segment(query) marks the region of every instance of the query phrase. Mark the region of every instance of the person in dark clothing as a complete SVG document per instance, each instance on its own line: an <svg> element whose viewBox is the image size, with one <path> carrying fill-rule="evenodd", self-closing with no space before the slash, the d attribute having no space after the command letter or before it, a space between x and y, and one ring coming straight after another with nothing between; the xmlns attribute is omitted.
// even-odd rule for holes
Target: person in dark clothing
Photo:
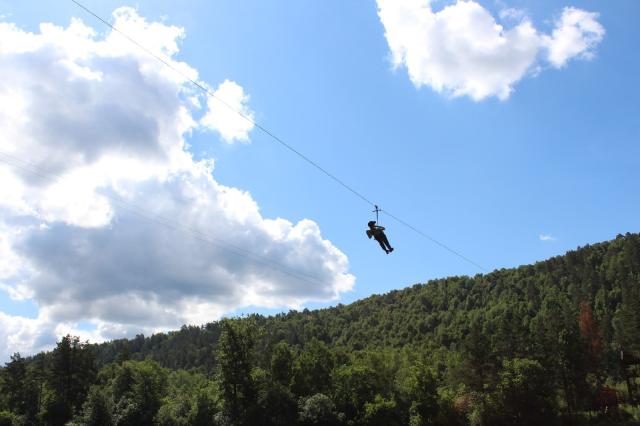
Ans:
<svg viewBox="0 0 640 426"><path fill-rule="evenodd" d="M378 242L383 250L388 254L394 250L391 246L384 232L385 228L381 226L377 226L375 221L369 221L368 223L369 229L365 231L370 240L372 236Z"/></svg>

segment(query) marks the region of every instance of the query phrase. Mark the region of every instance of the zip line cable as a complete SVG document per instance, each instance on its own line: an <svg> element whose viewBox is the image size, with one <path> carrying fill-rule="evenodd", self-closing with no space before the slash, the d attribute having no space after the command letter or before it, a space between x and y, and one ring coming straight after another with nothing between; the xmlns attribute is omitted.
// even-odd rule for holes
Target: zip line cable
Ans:
<svg viewBox="0 0 640 426"><path fill-rule="evenodd" d="M284 141L264 127L242 112L237 110L205 86L190 77L167 61L136 41L128 35L77 1L71 0L71 1L119 34L182 77L187 80L207 94L221 103L230 110L234 112L251 124L292 152L354 194L367 203L373 205L373 202L351 187L334 175Z"/></svg>
<svg viewBox="0 0 640 426"><path fill-rule="evenodd" d="M127 34L120 30L112 24L76 0L70 0L82 9L128 40L133 44L191 83L235 113L270 137L275 141L289 150L324 174L363 201L377 208L377 204L372 201L339 178L299 151L266 128L244 113L234 108L228 103L202 84L190 77L166 60L138 42ZM389 212L385 210L379 210L406 227L412 230L421 236L436 244L485 272L488 272L485 268L442 243Z"/></svg>
<svg viewBox="0 0 640 426"><path fill-rule="evenodd" d="M169 228L175 231L188 234L194 239L204 243L215 245L223 249L236 255L271 268L279 272L315 285L324 283L317 278L297 270L275 261L267 260L264 256L253 252L185 225L182 225L175 221L158 214L149 211L114 194L100 194L127 210L147 220ZM0 150L0 161L48 181L55 183L61 183L62 177L53 173L44 172L31 163L5 152Z"/></svg>
<svg viewBox="0 0 640 426"><path fill-rule="evenodd" d="M388 216L427 239L441 247L471 264L483 271L488 272L486 269L477 263L435 239L401 219L395 216L389 212L384 210L380 210Z"/></svg>

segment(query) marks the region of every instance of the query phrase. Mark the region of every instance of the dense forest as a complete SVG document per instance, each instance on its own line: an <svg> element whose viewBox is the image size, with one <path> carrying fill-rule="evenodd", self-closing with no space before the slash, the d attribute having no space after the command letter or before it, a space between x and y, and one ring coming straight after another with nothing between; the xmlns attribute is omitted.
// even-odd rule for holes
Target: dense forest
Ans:
<svg viewBox="0 0 640 426"><path fill-rule="evenodd" d="M525 425L640 424L636 384L639 365L631 365L640 351L640 234L626 234L608 242L587 246L536 264L479 275L446 278L327 309L287 313L269 317L257 315L209 323L201 327L185 326L178 331L94 345L69 335L61 339L53 351L26 358L16 353L0 372L0 425Z"/></svg>

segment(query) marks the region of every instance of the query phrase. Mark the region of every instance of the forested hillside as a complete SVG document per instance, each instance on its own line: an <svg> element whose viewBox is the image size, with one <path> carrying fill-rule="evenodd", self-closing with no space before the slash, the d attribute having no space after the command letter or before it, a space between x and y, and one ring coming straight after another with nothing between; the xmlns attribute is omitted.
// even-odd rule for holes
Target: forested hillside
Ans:
<svg viewBox="0 0 640 426"><path fill-rule="evenodd" d="M590 314L599 328L608 351L620 346L640 350L640 298L640 234L627 234L612 241L588 246L542 262L513 269L505 269L473 277L453 277L437 280L381 295L376 295L351 304L313 311L291 312L270 317L255 315L247 318L265 329L264 344L268 346L281 341L300 347L315 338L333 347L341 347L349 351L371 348L401 348L408 345L428 350L459 350L474 330L479 333L497 356L513 357L528 353L534 343L535 331L547 323L574 322L580 312L580 305L585 302L584 315ZM221 332L221 323L215 322L200 327L184 326L180 331L107 343L98 346L97 357L101 364L113 361L125 346L133 359L153 358L167 368L195 368L208 373L214 366L211 356ZM617 363L607 363L607 368L615 370Z"/></svg>
<svg viewBox="0 0 640 426"><path fill-rule="evenodd" d="M620 350L640 351L640 234L627 234L609 242L587 246L536 264L469 277L450 277L323 310L296 312L267 317L257 315L207 324L201 327L187 326L176 332L91 345L70 337L63 339L52 353L25 359L16 354L3 370L0 424L61 424L73 418L73 424L136 424L323 425L530 424L592 424L638 420L640 410L627 403L620 411L602 407L603 389L626 397L628 391L619 360Z"/></svg>

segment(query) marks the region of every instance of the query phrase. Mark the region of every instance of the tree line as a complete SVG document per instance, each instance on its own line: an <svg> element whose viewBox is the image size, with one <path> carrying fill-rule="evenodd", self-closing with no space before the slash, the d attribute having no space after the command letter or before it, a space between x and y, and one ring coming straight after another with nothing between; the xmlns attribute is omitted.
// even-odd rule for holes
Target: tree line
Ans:
<svg viewBox="0 0 640 426"><path fill-rule="evenodd" d="M292 312L269 317L257 315L209 323L201 327L187 326L178 331L93 345L70 336L64 337L53 351L25 359L16 353L0 372L0 424L93 425L485 425L594 424L640 420L640 410L629 404L616 412L598 413L594 404L599 390L608 387L625 391L618 351L640 351L640 235L628 234L605 243L588 246L536 264L469 277L451 277L368 298L348 305L313 311Z"/></svg>

